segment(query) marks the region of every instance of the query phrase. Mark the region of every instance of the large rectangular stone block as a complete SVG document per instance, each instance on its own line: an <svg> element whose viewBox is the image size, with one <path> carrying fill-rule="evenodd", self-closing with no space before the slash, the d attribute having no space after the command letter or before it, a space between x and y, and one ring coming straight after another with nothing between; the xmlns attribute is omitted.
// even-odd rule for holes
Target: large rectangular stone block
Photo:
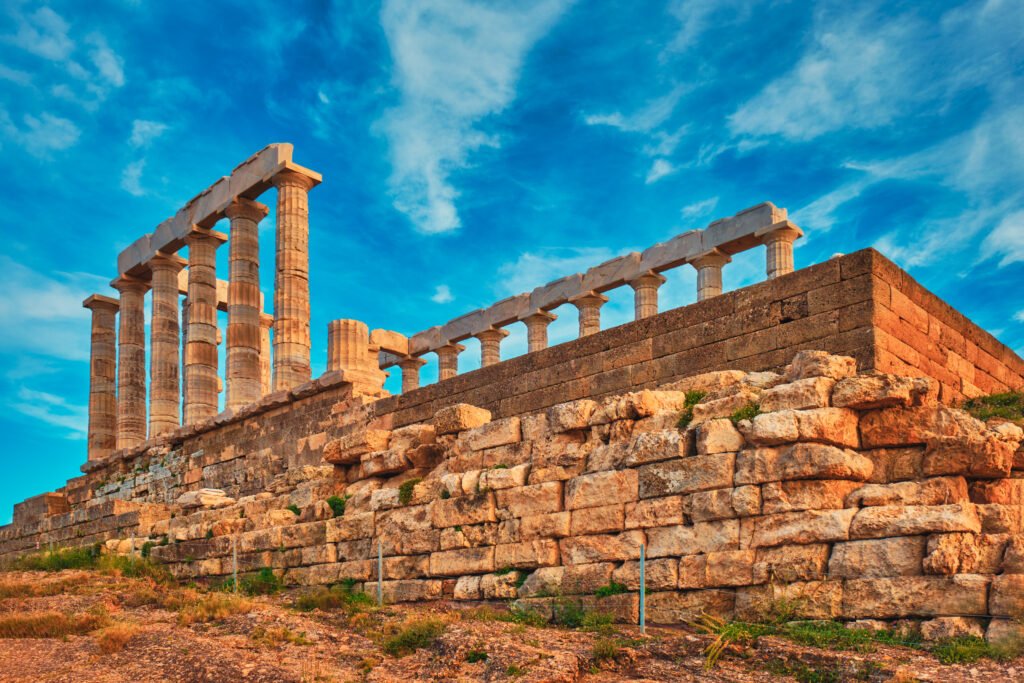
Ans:
<svg viewBox="0 0 1024 683"><path fill-rule="evenodd" d="M646 555L651 558L689 555L726 550L734 550L739 548L740 527L738 520L723 520L711 522L701 522L690 525L682 525L647 529L648 546Z"/></svg>
<svg viewBox="0 0 1024 683"><path fill-rule="evenodd" d="M868 540L853 541L834 544L829 564L829 576L848 579L875 577L916 576L923 574L922 563L925 554L926 538L922 536L913 536Z"/></svg>
<svg viewBox="0 0 1024 683"><path fill-rule="evenodd" d="M497 521L495 502L495 495L492 491L472 496L439 499L434 502L432 512L433 525L437 528L441 528Z"/></svg>
<svg viewBox="0 0 1024 683"><path fill-rule="evenodd" d="M755 519L751 547L755 548L794 544L807 544L848 540L851 522L857 512L856 508L821 511L816 510L768 515Z"/></svg>
<svg viewBox="0 0 1024 683"><path fill-rule="evenodd" d="M898 505L863 508L858 512L850 528L850 539L863 539L958 531L981 532L981 523L974 505L968 504L953 504L932 506Z"/></svg>
<svg viewBox="0 0 1024 683"><path fill-rule="evenodd" d="M989 578L978 575L959 575L950 577L925 576L913 577L847 579L843 583L842 617L852 619L862 618L885 619L909 617L976 615L986 614Z"/></svg>
<svg viewBox="0 0 1024 683"><path fill-rule="evenodd" d="M464 574L481 574L495 571L495 550L493 546L475 548L468 548L431 553L429 565L430 575L435 576L460 576Z"/></svg>
<svg viewBox="0 0 1024 683"><path fill-rule="evenodd" d="M636 470L619 470L588 474L569 480L566 485L565 494L566 509L573 510L582 508L603 506L618 503L634 502L637 498L638 476Z"/></svg>
<svg viewBox="0 0 1024 683"><path fill-rule="evenodd" d="M640 554L640 547L645 541L645 536L643 532L634 530L612 535L599 535L565 538L560 540L559 545L563 564L572 565L611 561L638 559Z"/></svg>
<svg viewBox="0 0 1024 683"><path fill-rule="evenodd" d="M714 489L732 488L735 456L729 453L675 459L643 466L639 468L639 498L649 498Z"/></svg>

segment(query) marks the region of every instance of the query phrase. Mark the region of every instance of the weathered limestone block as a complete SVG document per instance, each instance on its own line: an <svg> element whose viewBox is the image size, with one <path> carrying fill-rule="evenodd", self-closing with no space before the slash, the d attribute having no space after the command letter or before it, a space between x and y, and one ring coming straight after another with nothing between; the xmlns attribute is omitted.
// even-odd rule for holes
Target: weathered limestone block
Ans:
<svg viewBox="0 0 1024 683"><path fill-rule="evenodd" d="M234 505L236 501L234 498L228 497L222 489L205 488L193 491L189 491L178 497L175 503L183 509L204 508L219 508Z"/></svg>
<svg viewBox="0 0 1024 683"><path fill-rule="evenodd" d="M998 504L979 504L975 506L982 523L982 529L983 533L1002 534L1017 534L1024 530L1024 507Z"/></svg>
<svg viewBox="0 0 1024 683"><path fill-rule="evenodd" d="M620 504L574 510L571 514L570 536L580 535L610 533L624 530L624 505Z"/></svg>
<svg viewBox="0 0 1024 683"><path fill-rule="evenodd" d="M328 442L324 448L323 456L325 461L334 464L352 464L360 461L361 456L368 453L387 450L391 437L391 431L376 429L364 429L335 440Z"/></svg>
<svg viewBox="0 0 1024 683"><path fill-rule="evenodd" d="M460 576L464 574L479 574L492 572L496 569L495 562L495 548L491 546L483 547L458 549L431 553L429 568L431 576Z"/></svg>
<svg viewBox="0 0 1024 683"><path fill-rule="evenodd" d="M481 472L479 483L480 491L491 490L495 491L525 486L531 465L525 464L519 466L485 470Z"/></svg>
<svg viewBox="0 0 1024 683"><path fill-rule="evenodd" d="M970 498L971 502L986 504L995 504L1019 506L1024 505L1024 479L1000 479L991 481L975 481L970 484Z"/></svg>
<svg viewBox="0 0 1024 683"><path fill-rule="evenodd" d="M994 433L990 432L978 438L946 437L937 437L929 440L923 459L923 472L928 476L960 474L978 478L998 478L1007 477L1012 469L1016 446L999 438Z"/></svg>
<svg viewBox="0 0 1024 683"><path fill-rule="evenodd" d="M869 480L873 483L888 483L923 478L923 463L924 447L906 447L904 448L884 448L860 451L862 455L874 463L872 475Z"/></svg>
<svg viewBox="0 0 1024 683"><path fill-rule="evenodd" d="M677 391L661 391L645 390L612 397L602 401L591 417L590 426L605 424L619 420L635 420L652 416L665 411L680 411L685 402L685 393Z"/></svg>
<svg viewBox="0 0 1024 683"><path fill-rule="evenodd" d="M881 538L885 537L959 531L980 532L981 523L974 505L968 504L954 504L935 506L885 506L862 508L856 515L850 528L850 539Z"/></svg>
<svg viewBox="0 0 1024 683"><path fill-rule="evenodd" d="M918 404L929 392L931 380L924 378L909 378L886 374L851 377L840 380L833 389L832 402L835 406L863 410L897 407L910 407Z"/></svg>
<svg viewBox="0 0 1024 683"><path fill-rule="evenodd" d="M372 543L370 539L363 539L353 541L339 542L336 546L337 559L340 561L346 561L367 560L374 556L376 552L376 545Z"/></svg>
<svg viewBox="0 0 1024 683"><path fill-rule="evenodd" d="M761 489L756 486L743 486L734 488L713 490L691 494L684 505L685 512L694 522L755 516L761 513ZM668 524L673 523L665 521L661 524Z"/></svg>
<svg viewBox="0 0 1024 683"><path fill-rule="evenodd" d="M377 452L368 453L361 456L360 466L363 477L374 477L401 473L411 468L412 464L402 451L389 450Z"/></svg>
<svg viewBox="0 0 1024 683"><path fill-rule="evenodd" d="M1005 574L993 577L989 602L988 614L1018 618L1024 617L1024 574Z"/></svg>
<svg viewBox="0 0 1024 683"><path fill-rule="evenodd" d="M499 568L532 569L540 567L556 566L559 562L559 547L557 541L550 539L541 539L516 543L500 544L495 547L495 565Z"/></svg>
<svg viewBox="0 0 1024 683"><path fill-rule="evenodd" d="M369 508L374 511L387 510L395 508L400 506L399 495L399 490L396 488L382 488L370 491L370 497Z"/></svg>
<svg viewBox="0 0 1024 683"><path fill-rule="evenodd" d="M861 417L860 428L863 448L896 447L922 445L936 437L978 437L985 431L985 425L963 411L941 405L907 408L894 408L869 411Z"/></svg>
<svg viewBox="0 0 1024 683"><path fill-rule="evenodd" d="M851 523L858 510L852 509L819 511L815 510L768 515L754 519L754 530L750 545L754 548L793 544L805 544L848 540Z"/></svg>
<svg viewBox="0 0 1024 683"><path fill-rule="evenodd" d="M645 533L637 530L632 530L613 535L600 535L564 538L559 541L559 546L563 564L574 565L599 562L629 560L639 558L641 544L645 544Z"/></svg>
<svg viewBox="0 0 1024 683"><path fill-rule="evenodd" d="M471 450L480 450L520 442L521 436L520 418L516 417L509 417L484 424L469 430L461 435L460 439L465 439Z"/></svg>
<svg viewBox="0 0 1024 683"><path fill-rule="evenodd" d="M804 619L833 619L839 616L842 609L844 587L840 581L819 581L797 582L786 584L771 584L760 586L742 587L736 588L735 607L736 619L753 621L774 618L776 606L782 601L794 608L794 616Z"/></svg>
<svg viewBox="0 0 1024 683"><path fill-rule="evenodd" d="M645 563L645 583L648 591L673 590L678 587L678 562L674 559L656 559ZM630 591L638 591L640 587L640 580L639 561L628 561L613 570L611 581L622 584Z"/></svg>
<svg viewBox="0 0 1024 683"><path fill-rule="evenodd" d="M963 477L937 477L918 481L909 481L890 484L866 484L852 492L846 499L846 505L850 507L864 507L894 505L921 505L930 506L969 502L967 484Z"/></svg>
<svg viewBox="0 0 1024 683"><path fill-rule="evenodd" d="M418 446L432 444L436 444L436 433L433 425L427 424L412 424L392 431L389 444L391 448L402 450L412 449ZM385 448L374 448L370 450L382 450Z"/></svg>
<svg viewBox="0 0 1024 683"><path fill-rule="evenodd" d="M682 379L667 385L666 389L680 392L699 391L710 393L739 384L748 374L739 370L724 370L705 373Z"/></svg>
<svg viewBox="0 0 1024 683"><path fill-rule="evenodd" d="M289 526L282 529L282 547L289 548L326 544L326 522L310 522Z"/></svg>
<svg viewBox="0 0 1024 683"><path fill-rule="evenodd" d="M601 443L597 444L587 457L585 471L589 473L620 469L624 467L630 443L618 441L607 444Z"/></svg>
<svg viewBox="0 0 1024 683"><path fill-rule="evenodd" d="M611 562L598 562L565 567L561 585L564 593L569 594L589 594L594 592L599 588L608 584L611 578L615 564Z"/></svg>
<svg viewBox="0 0 1024 683"><path fill-rule="evenodd" d="M836 382L832 379L827 377L813 377L779 385L766 390L760 397L760 408L765 413L786 410L801 410L825 407L829 406L832 389Z"/></svg>
<svg viewBox="0 0 1024 683"><path fill-rule="evenodd" d="M834 544L829 564L829 576L852 579L873 577L918 576L922 574L922 562L925 554L926 538L921 536L912 536L847 542Z"/></svg>
<svg viewBox="0 0 1024 683"><path fill-rule="evenodd" d="M679 589L739 586L745 586L753 584L753 567L755 559L755 551L751 550L713 551L705 555L689 555L681 558L679 568Z"/></svg>
<svg viewBox="0 0 1024 683"><path fill-rule="evenodd" d="M734 393L718 398L707 398L693 407L693 418L690 425L696 426L710 419L727 418L735 412L751 404L758 403L762 390L744 385L738 385Z"/></svg>
<svg viewBox="0 0 1024 683"><path fill-rule="evenodd" d="M491 421L490 411L467 404L460 403L445 407L435 413L433 420L433 424L436 434L440 435L456 433L479 427Z"/></svg>
<svg viewBox="0 0 1024 683"><path fill-rule="evenodd" d="M935 619L927 620L921 623L920 628L922 639L928 642L933 642L968 636L980 638L984 637L985 630L980 619L964 617L940 617Z"/></svg>
<svg viewBox="0 0 1024 683"><path fill-rule="evenodd" d="M602 506L611 504L631 502L637 500L638 482L637 470L619 470L588 474L569 480L565 488L565 507L569 510Z"/></svg>
<svg viewBox="0 0 1024 683"><path fill-rule="evenodd" d="M547 410L547 422L552 433L558 434L569 431L585 429L589 427L591 418L598 407L597 402L587 399L583 399L556 405Z"/></svg>
<svg viewBox="0 0 1024 683"><path fill-rule="evenodd" d="M1011 536L1007 535L1007 543L1001 565L1001 572L1007 574L1024 574L1024 536L1016 535Z"/></svg>
<svg viewBox="0 0 1024 683"><path fill-rule="evenodd" d="M977 573L968 571L961 567L973 567L977 565L980 551L978 534L962 533L954 533L934 534L928 537L926 553L923 563L924 572L928 574L943 574L950 575L958 573Z"/></svg>
<svg viewBox="0 0 1024 683"><path fill-rule="evenodd" d="M227 536L233 535L247 530L251 527L252 521L244 518L231 518L219 520L212 525L211 530L214 537Z"/></svg>
<svg viewBox="0 0 1024 683"><path fill-rule="evenodd" d="M414 555L410 556L404 556L383 558L383 576L385 580L392 579L409 579L424 578L429 575L429 555Z"/></svg>
<svg viewBox="0 0 1024 683"><path fill-rule="evenodd" d="M710 522L699 522L692 525L681 525L646 529L648 542L647 556L652 558L678 556L739 549L740 526L738 520L722 520Z"/></svg>
<svg viewBox="0 0 1024 683"><path fill-rule="evenodd" d="M766 483L761 488L764 514L810 510L837 509L854 506L845 504L849 494L863 486L862 482L839 480L798 480Z"/></svg>
<svg viewBox="0 0 1024 683"><path fill-rule="evenodd" d="M446 550L493 545L498 542L498 523L487 523L483 524L443 528L440 533L440 550Z"/></svg>
<svg viewBox="0 0 1024 683"><path fill-rule="evenodd" d="M842 617L847 618L888 618L950 616L987 613L987 595L989 578L977 575L958 575L953 577L907 576L887 578L846 579L843 583Z"/></svg>
<svg viewBox="0 0 1024 683"><path fill-rule="evenodd" d="M638 433L629 442L622 464L627 467L632 467L692 455L693 447L688 436L676 429Z"/></svg>
<svg viewBox="0 0 1024 683"><path fill-rule="evenodd" d="M646 608L647 618L651 623L670 624L690 623L702 614L708 614L724 619L731 619L735 612L735 597L730 591L712 590L697 590L695 591L678 591L652 592L647 598Z"/></svg>
<svg viewBox="0 0 1024 683"><path fill-rule="evenodd" d="M625 504L625 529L633 529L679 524L683 524L683 496L668 496L667 497L647 499Z"/></svg>
<svg viewBox="0 0 1024 683"><path fill-rule="evenodd" d="M799 437L801 441L812 441L842 447L855 448L859 447L858 418L857 412L843 408L815 408L817 409L794 411L797 418Z"/></svg>
<svg viewBox="0 0 1024 683"><path fill-rule="evenodd" d="M395 581L381 581L382 596L385 603L390 604L406 602L416 602L436 600L441 597L443 589L443 580L395 580Z"/></svg>
<svg viewBox="0 0 1024 683"><path fill-rule="evenodd" d="M563 483L559 481L552 481L543 483L500 490L495 493L497 509L513 517L529 517L562 511L562 497Z"/></svg>
<svg viewBox="0 0 1024 683"><path fill-rule="evenodd" d="M495 493L488 492L469 497L462 497L436 500L433 504L433 524L437 529L462 525L470 525L485 522L497 522L495 503Z"/></svg>
<svg viewBox="0 0 1024 683"><path fill-rule="evenodd" d="M562 512L525 516L520 519L520 536L523 541L532 540L540 538L562 538L570 535L571 512Z"/></svg>
<svg viewBox="0 0 1024 683"><path fill-rule="evenodd" d="M478 600L482 599L481 581L484 577L480 576L469 575L460 577L455 584L453 596L455 600Z"/></svg>
<svg viewBox="0 0 1024 683"><path fill-rule="evenodd" d="M754 445L765 446L779 445L794 442L799 439L799 429L795 411L789 410L764 413L755 416L752 420L744 420L739 423L739 429L747 441Z"/></svg>
<svg viewBox="0 0 1024 683"><path fill-rule="evenodd" d="M806 350L797 352L793 360L786 369L785 376L789 382L812 377L827 377L837 380L856 375L856 362L854 358L846 356L831 355L823 351Z"/></svg>
<svg viewBox="0 0 1024 683"><path fill-rule="evenodd" d="M801 443L780 449L764 448L742 451L736 456L736 485L763 483L799 479L823 479L864 481L870 478L873 466L870 460L853 451L820 444L808 444Z"/></svg>
<svg viewBox="0 0 1024 683"><path fill-rule="evenodd" d="M523 598L541 595L555 595L563 592L562 585L563 577L567 568L560 566L540 568L530 574L519 588L519 597Z"/></svg>
<svg viewBox="0 0 1024 683"><path fill-rule="evenodd" d="M483 599L491 600L500 599L513 599L518 597L518 591L517 584L521 576L521 572L515 571L499 574L487 574L481 577L479 588Z"/></svg>
<svg viewBox="0 0 1024 683"><path fill-rule="evenodd" d="M726 419L707 420L696 427L696 445L697 453L703 455L734 452L741 450L744 445L744 439L730 420Z"/></svg>
<svg viewBox="0 0 1024 683"><path fill-rule="evenodd" d="M649 498L684 493L689 493L720 488L732 488L735 457L732 453L681 458L639 467L639 498Z"/></svg>
<svg viewBox="0 0 1024 683"><path fill-rule="evenodd" d="M989 624L985 634L985 638L990 644L1002 647L1006 647L1012 651L1019 652L1024 641L1024 624L1015 620L1001 619L992 619Z"/></svg>
<svg viewBox="0 0 1024 683"><path fill-rule="evenodd" d="M773 582L781 582L786 583L804 581L815 581L824 579L828 570L830 545L826 544L810 544L806 545L781 546L757 549L752 570L752 580L754 584Z"/></svg>

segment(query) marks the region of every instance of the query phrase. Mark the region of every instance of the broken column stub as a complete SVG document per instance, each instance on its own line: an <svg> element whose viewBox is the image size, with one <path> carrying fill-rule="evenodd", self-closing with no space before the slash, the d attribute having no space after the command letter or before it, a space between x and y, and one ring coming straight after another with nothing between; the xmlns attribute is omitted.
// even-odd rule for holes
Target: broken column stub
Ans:
<svg viewBox="0 0 1024 683"><path fill-rule="evenodd" d="M343 371L346 381L353 383L353 390L356 394L373 395L380 395L387 376L379 367L379 346L371 345L369 330L366 324L358 320L341 319L332 321L328 325L328 371Z"/></svg>

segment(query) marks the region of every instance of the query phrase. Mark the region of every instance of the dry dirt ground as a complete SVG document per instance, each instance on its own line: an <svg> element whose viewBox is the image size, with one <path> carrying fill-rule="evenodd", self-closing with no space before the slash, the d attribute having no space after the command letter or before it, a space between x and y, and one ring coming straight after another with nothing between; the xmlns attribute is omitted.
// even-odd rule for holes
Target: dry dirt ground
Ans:
<svg viewBox="0 0 1024 683"><path fill-rule="evenodd" d="M762 637L753 644L727 649L715 668L705 669L704 650L713 637L685 628L649 628L645 639L634 626L599 633L556 627L537 627L494 619L495 610L450 605L339 608L304 612L295 608L296 593L238 599L221 594L80 570L56 572L7 572L0 576L0 681L142 682L147 681L517 681L797 681L815 683L839 681L1024 681L1024 658L1002 663L985 658L968 664L944 665L926 651L876 644L867 651L836 651L803 646L778 637ZM386 653L387 638L432 621L440 635L407 654ZM29 631L49 637L23 637Z"/></svg>

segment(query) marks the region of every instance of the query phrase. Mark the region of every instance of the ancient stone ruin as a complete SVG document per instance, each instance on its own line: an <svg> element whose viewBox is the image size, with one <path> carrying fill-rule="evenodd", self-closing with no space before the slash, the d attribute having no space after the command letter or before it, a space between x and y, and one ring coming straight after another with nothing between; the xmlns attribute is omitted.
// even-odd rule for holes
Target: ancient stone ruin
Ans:
<svg viewBox="0 0 1024 683"><path fill-rule="evenodd" d="M251 157L121 254L114 286L120 298L92 295L83 304L93 312L88 454L80 478L15 506L13 524L0 529L0 559L49 548L100 543L113 553L144 552L180 577L212 579L271 567L287 584L380 583L385 601L515 599L542 612L563 596L576 596L630 622L638 618L640 548L645 552L648 621L679 624L702 613L747 619L785 599L800 616L865 622L912 619L933 636L973 632L995 639L1022 635L1024 610L1024 432L1011 422L981 422L956 407L966 398L1024 387L1024 361L872 249L793 271L793 242L803 234L782 209L766 203L409 336L340 318L328 325L328 371L314 380L310 370L308 194L321 176L292 162L292 146L276 143ZM259 285L258 223L269 211L256 199L271 186L278 188L273 315L265 313ZM766 281L723 293L721 275L732 254L765 245ZM658 292L667 271L688 265L698 270L695 303L659 313ZM602 331L599 313L609 290L627 286L635 292L635 321ZM579 310L579 339L548 348L547 326L566 302ZM509 326L521 323L528 331L529 353L502 361L500 346ZM482 368L459 375L460 341L480 339ZM421 388L418 374L427 354L437 355L440 381ZM214 253L227 240L231 257L227 283L217 280ZM392 366L402 373L402 394L389 396L382 385ZM151 338L145 339L144 305L151 289ZM216 352L223 341L228 362L221 381ZM228 312L226 336L217 327L217 309ZM614 584L617 594L597 599L595 590ZM228 236L212 229L225 217L231 223Z"/></svg>

